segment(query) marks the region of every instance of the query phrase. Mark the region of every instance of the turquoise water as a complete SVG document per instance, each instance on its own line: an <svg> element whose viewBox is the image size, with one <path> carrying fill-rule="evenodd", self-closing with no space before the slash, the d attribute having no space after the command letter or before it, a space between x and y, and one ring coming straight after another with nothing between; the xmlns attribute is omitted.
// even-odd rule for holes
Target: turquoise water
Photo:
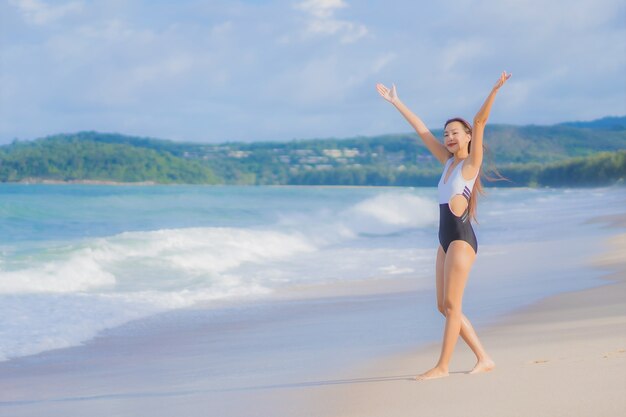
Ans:
<svg viewBox="0 0 626 417"><path fill-rule="evenodd" d="M222 299L244 304L265 297L296 284L399 277L414 278L417 288L429 291L433 289L434 257L437 246L438 208L435 188L225 187L184 186L0 185L0 313L4 319L0 323L0 360L77 344L95 336L99 331L158 313ZM479 200L479 224L475 226L481 258L497 256L513 244L564 240L601 233L597 226L581 224L588 216L618 213L626 200L624 188L607 187L588 189L487 189L488 195ZM526 294L538 295L547 291L528 278ZM514 285L499 289L518 293ZM558 267L552 273L558 277Z"/></svg>

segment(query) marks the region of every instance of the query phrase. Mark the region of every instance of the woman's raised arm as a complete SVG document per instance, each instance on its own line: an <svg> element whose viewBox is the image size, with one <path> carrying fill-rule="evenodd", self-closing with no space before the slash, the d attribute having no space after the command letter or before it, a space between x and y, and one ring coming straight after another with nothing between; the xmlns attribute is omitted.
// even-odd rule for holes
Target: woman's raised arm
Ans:
<svg viewBox="0 0 626 417"><path fill-rule="evenodd" d="M470 161L465 165L480 167L483 157L483 143L484 129L489 116L492 105L495 99L496 94L500 87L510 78L512 74L507 74L505 70L503 72L479 111L474 118L472 132L472 146L468 157Z"/></svg>
<svg viewBox="0 0 626 417"><path fill-rule="evenodd" d="M425 145L434 156L444 165L451 155L451 153L447 150L443 144L439 142L429 130L421 119L417 116L401 101L397 95L395 84L392 84L391 90L379 82L376 87L381 96L394 105L398 110L415 130L421 138Z"/></svg>

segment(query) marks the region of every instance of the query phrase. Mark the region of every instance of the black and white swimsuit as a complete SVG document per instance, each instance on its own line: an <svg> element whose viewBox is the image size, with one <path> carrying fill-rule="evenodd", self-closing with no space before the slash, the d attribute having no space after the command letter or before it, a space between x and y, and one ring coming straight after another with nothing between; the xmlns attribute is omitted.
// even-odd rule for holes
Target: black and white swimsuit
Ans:
<svg viewBox="0 0 626 417"><path fill-rule="evenodd" d="M462 175L462 167L465 159L457 164L448 178L447 182L443 182L450 166L454 160L453 156L446 161L442 175L438 184L438 195L440 211L439 241L445 253L453 240L463 240L469 243L477 254L478 246L476 237L469 218L469 201L474 184L478 176L478 172L472 180L465 180ZM450 200L457 194L463 195L468 201L468 206L461 216L456 216L451 210L449 204Z"/></svg>

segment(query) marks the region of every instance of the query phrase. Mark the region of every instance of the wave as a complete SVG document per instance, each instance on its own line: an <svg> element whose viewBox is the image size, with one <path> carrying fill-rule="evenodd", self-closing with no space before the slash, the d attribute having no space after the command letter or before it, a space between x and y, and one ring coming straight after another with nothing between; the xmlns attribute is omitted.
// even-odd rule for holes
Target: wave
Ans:
<svg viewBox="0 0 626 417"><path fill-rule="evenodd" d="M3 341L0 345L0 360L74 345L90 339L104 329L160 312L191 306L195 303L223 299L243 300L270 294L278 287L305 282L319 282L414 274L413 266L422 256L403 248L369 247L362 240L372 236L386 236L433 225L437 218L437 207L433 201L405 192L384 192L334 212L327 209L300 214L282 214L276 223L263 228L198 227L124 233L60 245L44 244L26 251L3 250L0 254L0 314L15 319L0 326Z"/></svg>
<svg viewBox="0 0 626 417"><path fill-rule="evenodd" d="M368 199L354 205L342 213L343 221L348 225L350 229L360 234L387 234L396 233L404 230L431 226L437 222L439 214L437 205L430 199L407 193L384 193Z"/></svg>
<svg viewBox="0 0 626 417"><path fill-rule="evenodd" d="M219 286L222 278L228 285L229 276L222 274L247 262L260 263L292 256L297 253L316 250L304 237L275 231L228 228L189 228L162 230L147 232L127 232L111 237L95 239L78 245L55 248L35 256L29 254L28 267L15 270L5 270L11 263L4 260L0 274L0 293L75 292L104 292L112 290L123 292L150 290L172 290ZM24 259L18 259L15 263L24 263Z"/></svg>
<svg viewBox="0 0 626 417"><path fill-rule="evenodd" d="M438 206L433 200L405 192L384 192L356 203L342 210L335 212L327 209L321 210L313 215L307 214L300 215L291 213L281 216L278 224L282 227L296 228L300 230L318 245L327 245L360 237L392 235L417 229L433 227L438 221Z"/></svg>

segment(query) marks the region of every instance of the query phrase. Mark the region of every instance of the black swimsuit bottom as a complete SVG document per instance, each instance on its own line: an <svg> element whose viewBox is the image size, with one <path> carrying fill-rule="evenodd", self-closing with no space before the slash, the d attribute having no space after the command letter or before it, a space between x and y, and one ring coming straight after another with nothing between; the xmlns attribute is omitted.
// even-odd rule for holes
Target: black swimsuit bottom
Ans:
<svg viewBox="0 0 626 417"><path fill-rule="evenodd" d="M446 253L451 242L455 240L462 240L468 242L477 254L478 246L477 240L469 219L469 208L466 209L462 216L457 216L453 214L449 207L449 203L439 204L440 210L439 239L440 243Z"/></svg>

